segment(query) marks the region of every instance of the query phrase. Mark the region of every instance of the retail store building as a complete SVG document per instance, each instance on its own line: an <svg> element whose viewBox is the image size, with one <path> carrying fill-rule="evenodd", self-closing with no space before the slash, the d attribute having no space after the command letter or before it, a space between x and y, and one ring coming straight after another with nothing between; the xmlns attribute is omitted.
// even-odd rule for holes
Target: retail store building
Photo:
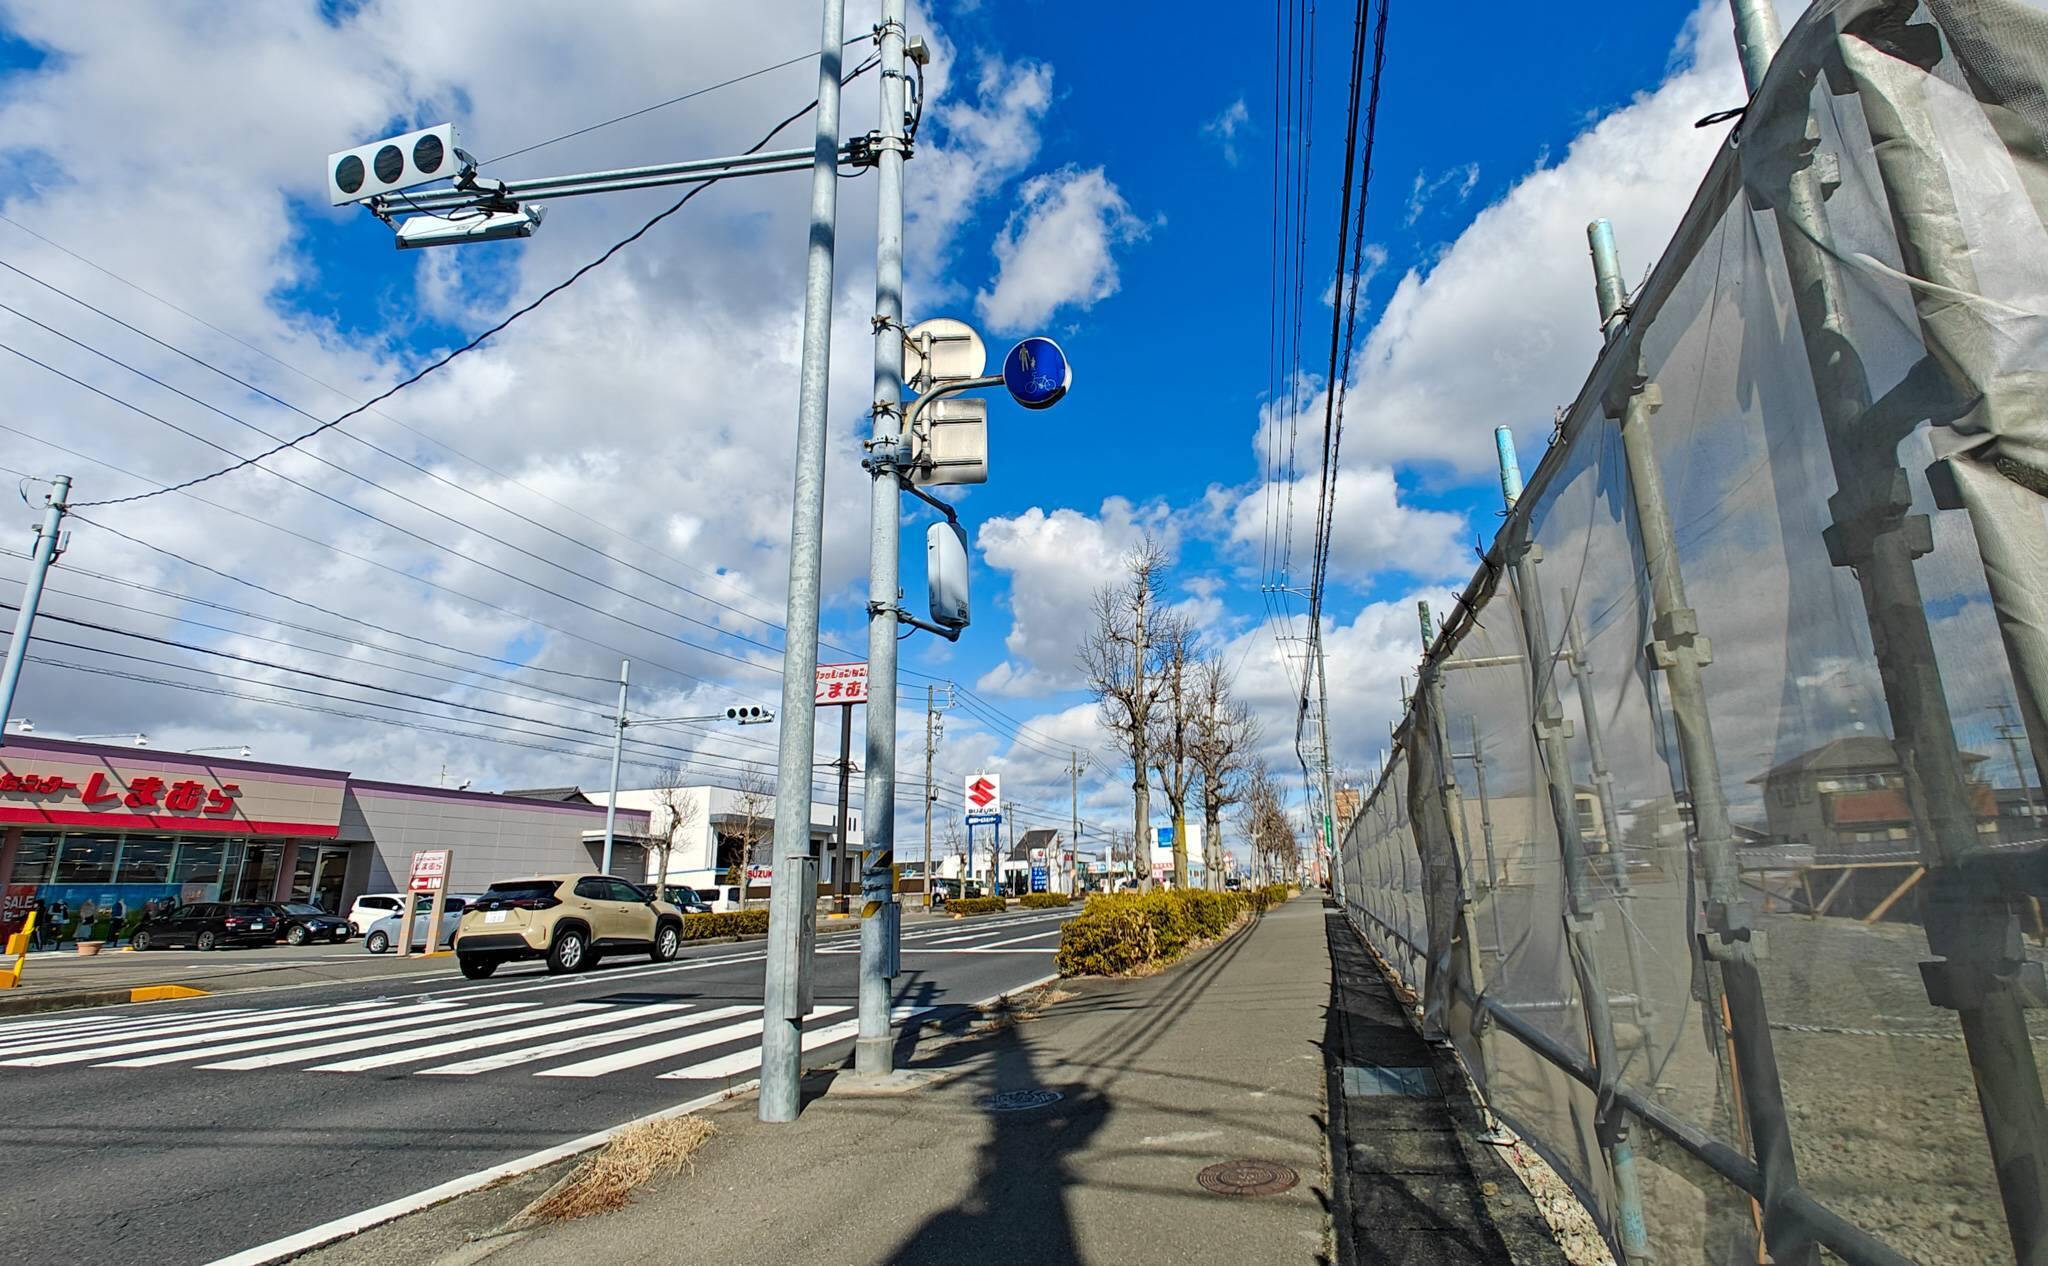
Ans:
<svg viewBox="0 0 2048 1266"><path fill-rule="evenodd" d="M603 844L605 809L582 800L550 800L364 780L339 771L9 735L0 753L0 876L6 879L0 922L12 929L33 900L128 911L201 899L305 901L339 912L361 893L400 890L415 850L452 849L449 890L464 893L516 875L597 869ZM637 880L644 873L648 814L622 807L617 820L612 872Z"/></svg>

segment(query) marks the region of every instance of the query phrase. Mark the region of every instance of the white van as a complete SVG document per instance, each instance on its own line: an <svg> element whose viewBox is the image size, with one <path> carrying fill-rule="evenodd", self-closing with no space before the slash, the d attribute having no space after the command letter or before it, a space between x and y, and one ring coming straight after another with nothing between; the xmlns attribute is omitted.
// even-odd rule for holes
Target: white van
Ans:
<svg viewBox="0 0 2048 1266"><path fill-rule="evenodd" d="M699 885L695 886L698 895L715 913L740 910L740 888L736 885Z"/></svg>
<svg viewBox="0 0 2048 1266"><path fill-rule="evenodd" d="M381 919L396 916L400 910L405 895L397 893L374 893L357 896L346 917L355 935L359 937L366 935L370 925Z"/></svg>

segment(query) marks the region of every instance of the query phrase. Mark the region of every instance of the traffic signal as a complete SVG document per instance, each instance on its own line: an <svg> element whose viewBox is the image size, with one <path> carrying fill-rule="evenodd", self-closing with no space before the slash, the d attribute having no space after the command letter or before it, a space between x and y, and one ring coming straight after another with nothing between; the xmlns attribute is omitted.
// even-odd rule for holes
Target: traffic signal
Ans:
<svg viewBox="0 0 2048 1266"><path fill-rule="evenodd" d="M726 709L726 718L739 724L756 724L765 723L773 720L772 712L757 706L736 706Z"/></svg>
<svg viewBox="0 0 2048 1266"><path fill-rule="evenodd" d="M331 203L337 206L358 202L436 180L453 178L463 167L453 124L444 124L331 154L327 166Z"/></svg>

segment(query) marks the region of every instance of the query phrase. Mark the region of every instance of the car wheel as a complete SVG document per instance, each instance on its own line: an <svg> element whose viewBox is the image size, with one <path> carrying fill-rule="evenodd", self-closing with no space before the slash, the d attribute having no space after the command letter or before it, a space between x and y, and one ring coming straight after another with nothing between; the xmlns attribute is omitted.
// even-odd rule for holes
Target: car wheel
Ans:
<svg viewBox="0 0 2048 1266"><path fill-rule="evenodd" d="M302 946L309 940L309 933L303 925L293 925L288 931L285 938L288 944L295 946Z"/></svg>
<svg viewBox="0 0 2048 1266"><path fill-rule="evenodd" d="M368 952L375 954L381 954L387 952L390 945L388 935L381 931L371 932L365 943L365 947Z"/></svg>
<svg viewBox="0 0 2048 1266"><path fill-rule="evenodd" d="M671 962L678 956L680 948L680 935L674 924L664 924L658 930L651 949L650 958L655 962Z"/></svg>
<svg viewBox="0 0 2048 1266"><path fill-rule="evenodd" d="M491 976L499 965L496 959L479 956L458 956L458 962L462 975L469 979L482 979Z"/></svg>
<svg viewBox="0 0 2048 1266"><path fill-rule="evenodd" d="M216 947L216 935L210 931L202 931L197 936L195 943L197 949L203 951L213 951Z"/></svg>
<svg viewBox="0 0 2048 1266"><path fill-rule="evenodd" d="M590 956L585 935L574 929L561 929L556 935L547 959L547 970L552 974L570 973L582 970L589 965Z"/></svg>
<svg viewBox="0 0 2048 1266"><path fill-rule="evenodd" d="M146 930L138 930L131 938L131 948L138 951L145 951L151 948L151 936Z"/></svg>

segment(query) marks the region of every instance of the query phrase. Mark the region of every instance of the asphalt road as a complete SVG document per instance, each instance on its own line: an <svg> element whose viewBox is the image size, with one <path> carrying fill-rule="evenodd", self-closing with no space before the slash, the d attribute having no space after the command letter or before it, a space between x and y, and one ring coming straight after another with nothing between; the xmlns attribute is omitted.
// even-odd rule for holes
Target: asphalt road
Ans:
<svg viewBox="0 0 2048 1266"><path fill-rule="evenodd" d="M397 980L322 985L176 1003L69 1012L0 1022L0 1225L7 1226L8 1258L49 1266L131 1260L166 1266L207 1262L687 1100L745 1083L757 1076L764 946L747 942L694 949L670 965L623 959L578 976L548 977L538 963L508 966L488 981L464 981L454 969ZM897 1011L937 1018L1049 974L1063 910L924 924L905 932ZM806 1066L843 1057L852 1047L857 949L851 937L820 939L813 1014L806 1026Z"/></svg>

